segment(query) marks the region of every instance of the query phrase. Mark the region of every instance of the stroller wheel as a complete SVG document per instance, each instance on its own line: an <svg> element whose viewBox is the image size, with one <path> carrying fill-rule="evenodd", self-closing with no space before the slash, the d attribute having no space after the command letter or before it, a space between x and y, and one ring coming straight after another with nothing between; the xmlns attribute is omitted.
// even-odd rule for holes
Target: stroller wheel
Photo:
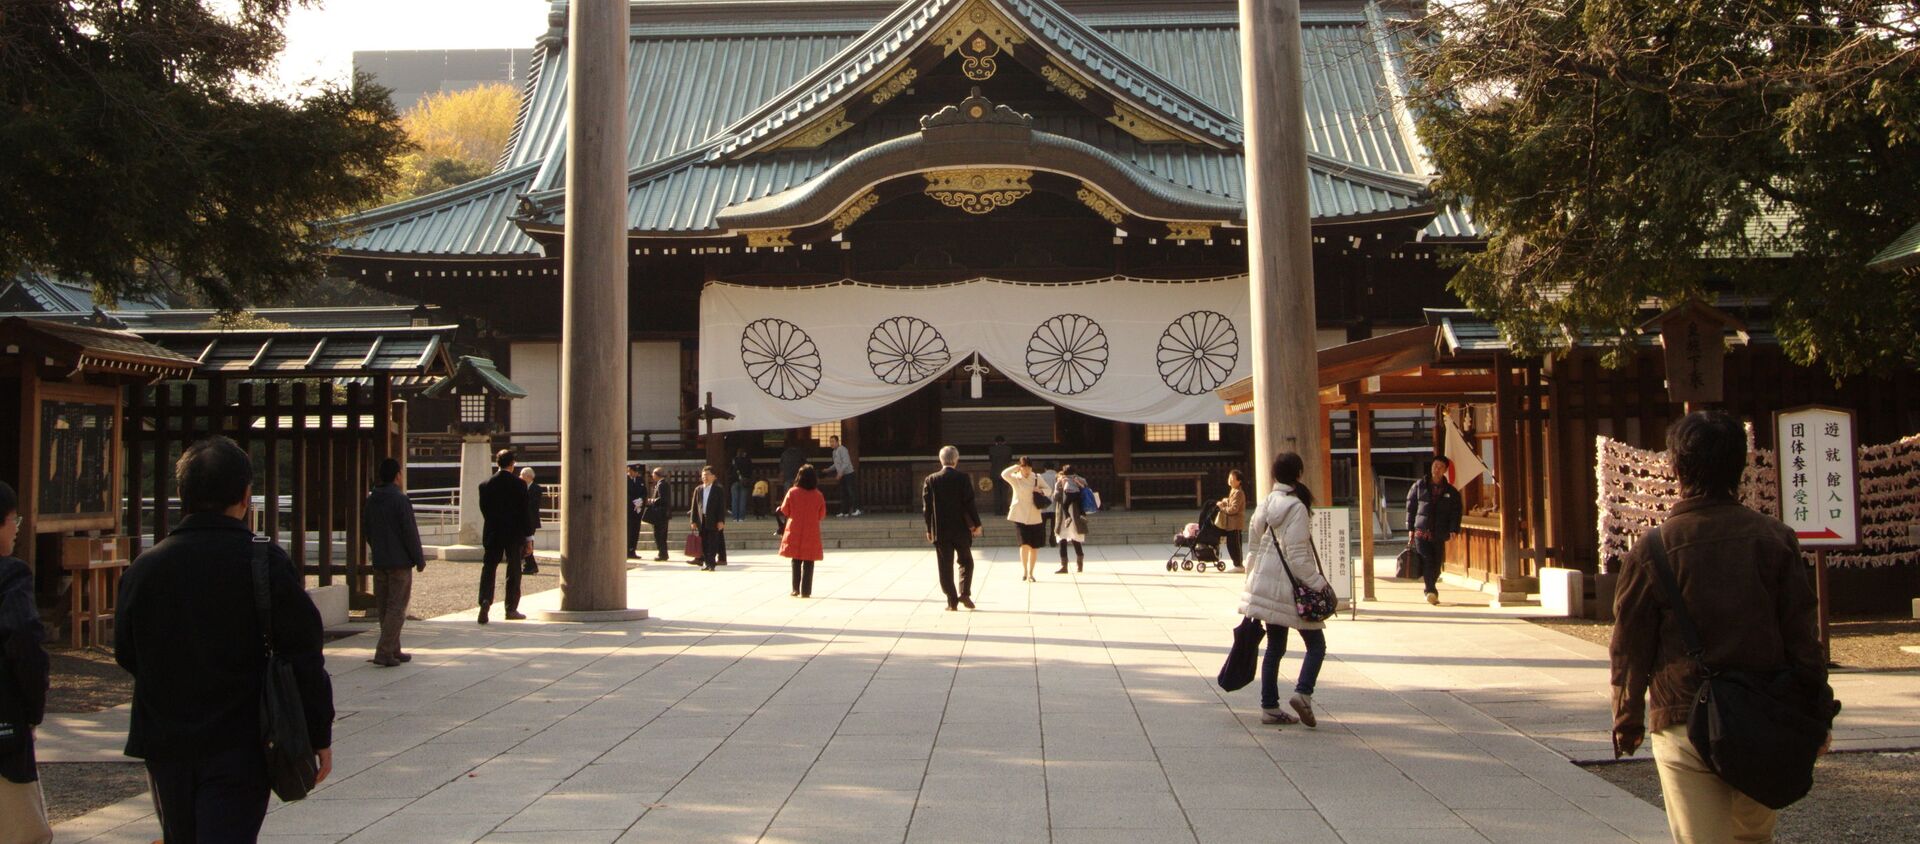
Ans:
<svg viewBox="0 0 1920 844"><path fill-rule="evenodd" d="M1223 572L1226 570L1227 566L1226 561L1216 560L1215 563L1216 570Z"/></svg>
<svg viewBox="0 0 1920 844"><path fill-rule="evenodd" d="M1193 563L1190 559L1182 562L1182 569L1191 571L1193 568Z"/></svg>
<svg viewBox="0 0 1920 844"><path fill-rule="evenodd" d="M1166 564L1166 570L1171 572L1177 570L1177 564L1173 559L1169 559Z"/></svg>

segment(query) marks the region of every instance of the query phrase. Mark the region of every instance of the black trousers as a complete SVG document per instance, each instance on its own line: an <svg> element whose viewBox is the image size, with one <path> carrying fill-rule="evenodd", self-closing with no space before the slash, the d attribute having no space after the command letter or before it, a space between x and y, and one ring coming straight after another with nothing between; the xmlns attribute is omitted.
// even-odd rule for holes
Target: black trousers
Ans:
<svg viewBox="0 0 1920 844"><path fill-rule="evenodd" d="M663 522L652 525L658 560L669 560L668 542L669 523Z"/></svg>
<svg viewBox="0 0 1920 844"><path fill-rule="evenodd" d="M639 554L638 550L642 521L637 514L629 516L627 522L627 556L636 558Z"/></svg>
<svg viewBox="0 0 1920 844"><path fill-rule="evenodd" d="M1224 531L1224 543L1232 564L1236 567L1243 567L1243 550L1242 545L1243 539L1242 532L1238 530Z"/></svg>
<svg viewBox="0 0 1920 844"><path fill-rule="evenodd" d="M810 597L815 567L815 561L794 559L790 561L792 572L792 591L798 592L802 597Z"/></svg>
<svg viewBox="0 0 1920 844"><path fill-rule="evenodd" d="M703 528L699 532L702 554L700 561L705 564L714 565L723 565L727 563L727 556L725 544L725 532L720 530Z"/></svg>
<svg viewBox="0 0 1920 844"><path fill-rule="evenodd" d="M1415 546L1421 560L1422 575L1424 582L1424 591L1430 593L1437 592L1437 579L1443 567L1443 559L1440 545L1430 540L1415 539Z"/></svg>
<svg viewBox="0 0 1920 844"><path fill-rule="evenodd" d="M1056 513L1051 511L1044 511L1041 513L1042 519L1042 528L1045 535L1047 545L1051 546L1057 543L1055 526L1056 522Z"/></svg>
<svg viewBox="0 0 1920 844"><path fill-rule="evenodd" d="M935 547L941 587L950 605L961 599L970 599L971 583L974 570L974 562L971 552L970 541L957 542L937 541ZM954 575L954 566L957 561L959 568L959 577L957 590Z"/></svg>
<svg viewBox="0 0 1920 844"><path fill-rule="evenodd" d="M1084 549L1082 541L1070 540L1058 540L1060 562L1063 569L1067 565L1069 545L1073 550L1076 561L1083 566L1084 562Z"/></svg>
<svg viewBox="0 0 1920 844"><path fill-rule="evenodd" d="M190 753L180 758L148 759L146 763L166 843L175 844L249 844L257 839L266 814L269 792L263 749L251 742L240 747L204 754Z"/></svg>
<svg viewBox="0 0 1920 844"><path fill-rule="evenodd" d="M500 543L488 542L485 546L479 592L479 603L482 608L488 608L494 601L496 572L502 561L506 561L506 609L510 612L516 612L521 592L521 576L520 555L525 543L521 542Z"/></svg>
<svg viewBox="0 0 1920 844"><path fill-rule="evenodd" d="M857 473L850 472L840 477L839 487L842 510L842 515L849 515L860 508L857 481Z"/></svg>

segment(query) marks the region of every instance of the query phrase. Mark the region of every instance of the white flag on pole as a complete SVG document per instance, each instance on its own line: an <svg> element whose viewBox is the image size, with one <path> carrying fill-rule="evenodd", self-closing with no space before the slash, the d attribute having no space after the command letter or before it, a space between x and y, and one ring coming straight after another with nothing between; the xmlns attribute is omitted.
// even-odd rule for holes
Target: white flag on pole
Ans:
<svg viewBox="0 0 1920 844"><path fill-rule="evenodd" d="M1451 462L1450 472L1451 481L1456 488L1461 488L1487 472L1487 468L1463 436L1451 419L1446 419L1445 455Z"/></svg>

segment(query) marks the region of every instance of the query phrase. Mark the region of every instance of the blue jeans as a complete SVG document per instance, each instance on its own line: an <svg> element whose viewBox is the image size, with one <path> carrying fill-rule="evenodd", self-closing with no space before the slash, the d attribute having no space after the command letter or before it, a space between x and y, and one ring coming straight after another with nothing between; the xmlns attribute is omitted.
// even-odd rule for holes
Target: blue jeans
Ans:
<svg viewBox="0 0 1920 844"><path fill-rule="evenodd" d="M1261 668L1261 706L1272 710L1279 707L1278 674L1279 663L1286 650L1289 628L1278 624L1266 623L1267 645ZM1299 631L1306 648L1295 691L1302 695L1312 695L1325 657L1326 647L1323 629L1304 629Z"/></svg>
<svg viewBox="0 0 1920 844"><path fill-rule="evenodd" d="M744 520L747 515L747 506L749 495L749 488L746 484L736 481L731 488L731 508L730 519L737 521Z"/></svg>

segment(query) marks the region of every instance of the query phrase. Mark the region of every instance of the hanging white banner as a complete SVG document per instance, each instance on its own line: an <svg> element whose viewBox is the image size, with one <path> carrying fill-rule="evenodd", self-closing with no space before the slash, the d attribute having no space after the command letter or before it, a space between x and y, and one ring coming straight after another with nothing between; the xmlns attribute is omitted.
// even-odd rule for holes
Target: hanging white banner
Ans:
<svg viewBox="0 0 1920 844"><path fill-rule="evenodd" d="M1121 278L1066 284L1033 284L986 279L929 287L885 287L850 281L804 288L767 288L709 282L703 290L701 304L700 390L737 418L715 423L716 430L772 430L851 418L900 400L979 352L987 366L1047 401L1091 416L1134 423L1184 424L1251 421L1247 416L1228 417L1213 389L1245 376L1250 370L1246 276L1192 281L1155 281Z"/></svg>

